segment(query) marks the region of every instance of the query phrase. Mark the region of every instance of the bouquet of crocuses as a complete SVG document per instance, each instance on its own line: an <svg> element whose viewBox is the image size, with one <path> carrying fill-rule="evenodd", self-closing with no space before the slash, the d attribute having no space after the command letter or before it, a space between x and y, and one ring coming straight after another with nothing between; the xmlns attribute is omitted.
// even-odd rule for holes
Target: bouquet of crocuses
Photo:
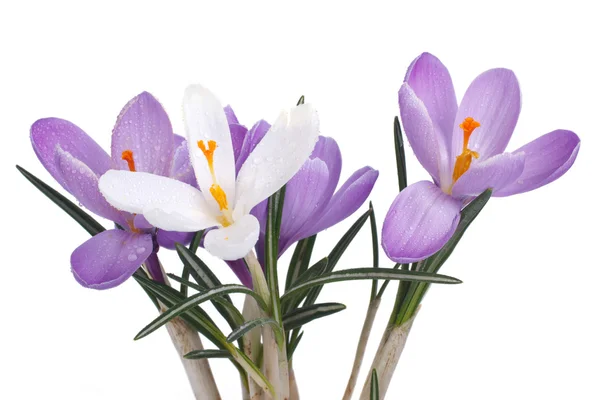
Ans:
<svg viewBox="0 0 600 400"><path fill-rule="evenodd" d="M561 177L574 163L581 140L571 131L557 129L511 152L504 152L515 127L521 108L519 84L512 70L492 68L475 78L458 106L450 74L437 58L425 52L411 63L399 92L400 119L395 118L393 128L399 189L382 224L381 247L392 262L388 268L379 266L379 234L373 209L370 204L325 257L312 255L318 233L349 217L367 201L379 173L368 165L356 171L339 187L342 159L336 140L319 134L319 119L315 109L301 98L296 106L281 113L272 125L262 119L249 129L239 122L231 106L223 107L215 95L201 85L191 85L184 91L183 110L186 138L174 134L170 121L160 103L146 91L133 98L121 111L113 131L110 156L74 123L56 118L38 119L30 129L33 149L47 171L78 202L79 206L21 167L17 167L26 178L92 235L71 254L71 269L77 282L87 288L110 289L133 277L157 309L157 317L137 333L138 340L165 326L182 363L196 399L221 399L208 362L212 358L228 358L239 374L242 399L300 399L291 359L311 321L345 310L344 304L319 302L319 294L325 284L349 280L369 280L373 288L347 387L339 390L344 400L352 398L370 334L383 294L391 281L398 281L394 308L360 393L360 400L384 398L420 305L430 284L457 284L460 280L437 273L490 197L512 195L536 189ZM371 231L372 266L366 268L336 268L340 258L363 227ZM241 282L223 284L196 254L199 247L228 264ZM402 130L418 160L433 179L408 185ZM158 257L161 249L175 250L183 265L179 274L166 273ZM204 309L209 302L230 326L218 326ZM115 223L108 231L82 208ZM290 266L278 264L279 256L293 247ZM242 310L233 303L230 294L246 295Z"/></svg>

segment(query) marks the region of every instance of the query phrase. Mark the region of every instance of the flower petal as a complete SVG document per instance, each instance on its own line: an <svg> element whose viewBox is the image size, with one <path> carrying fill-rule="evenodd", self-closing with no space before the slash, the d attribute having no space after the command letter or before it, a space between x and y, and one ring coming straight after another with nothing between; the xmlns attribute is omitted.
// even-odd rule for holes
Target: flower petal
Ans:
<svg viewBox="0 0 600 400"><path fill-rule="evenodd" d="M366 166L356 171L352 175L337 191L331 199L323 213L312 224L308 224L302 229L301 233L294 236L294 241L313 235L334 225L348 217L356 211L367 199L378 177L379 172L370 167Z"/></svg>
<svg viewBox="0 0 600 400"><path fill-rule="evenodd" d="M55 158L56 168L61 175L63 181L63 185L81 204L89 210L98 215L118 223L123 223L123 217L122 213L108 203L98 189L98 177L88 166L68 153L57 146L55 150Z"/></svg>
<svg viewBox="0 0 600 400"><path fill-rule="evenodd" d="M234 261L226 261L226 262L238 278L242 284L250 288L253 288L252 277L249 271L245 261L243 259L239 259Z"/></svg>
<svg viewBox="0 0 600 400"><path fill-rule="evenodd" d="M234 154L234 158L237 166L237 162L240 156L244 141L247 135L248 130L245 126L238 124L230 124L229 126L232 143ZM237 173L237 167L236 171Z"/></svg>
<svg viewBox="0 0 600 400"><path fill-rule="evenodd" d="M112 133L111 155L114 167L123 170L129 170L128 162L122 159L123 151L132 151L136 172L147 172L165 176L169 175L174 149L174 137L172 127L167 114L159 102L149 93L143 92L128 102L120 113Z"/></svg>
<svg viewBox="0 0 600 400"><path fill-rule="evenodd" d="M410 87L418 98L422 101L435 128L439 130L440 136L446 143L446 148L450 148L451 140L451 136L458 106L454 88L451 77L447 69L439 59L431 54L427 53L423 53L413 61L406 74L405 81Z"/></svg>
<svg viewBox="0 0 600 400"><path fill-rule="evenodd" d="M138 234L115 229L102 232L92 237L76 249L71 256L72 271L76 280L84 287L96 289L106 289L114 287L122 283L134 273L152 252L153 248L152 236L148 234Z"/></svg>
<svg viewBox="0 0 600 400"><path fill-rule="evenodd" d="M263 120L260 120L248 131L244 138L240 152L239 156L236 159L236 172L239 172L242 166L247 159L249 155L263 138L268 131L272 127L269 123Z"/></svg>
<svg viewBox="0 0 600 400"><path fill-rule="evenodd" d="M323 196L329 199L333 194L339 182L340 174L341 174L342 162L341 152L337 143L334 139L329 137L320 136L310 157L312 159L319 159L325 162L328 170L329 180L327 187Z"/></svg>
<svg viewBox="0 0 600 400"><path fill-rule="evenodd" d="M520 113L521 103L519 84L515 75L510 69L493 69L480 74L469 86L459 107L453 129L452 148L452 160L462 152L464 139L463 130L458 126L468 117L472 117L482 125L475 129L470 138L468 148L479 153L482 161L497 154L504 152L516 125Z"/></svg>
<svg viewBox="0 0 600 400"><path fill-rule="evenodd" d="M194 236L194 232L182 232L168 231L160 229L157 232L157 239L158 243L161 247L166 248L173 250L175 249L175 244L178 243L185 245L189 244Z"/></svg>
<svg viewBox="0 0 600 400"><path fill-rule="evenodd" d="M447 151L444 142L439 136L429 115L426 106L409 85L405 82L400 89L399 94L399 102L401 119L405 134L418 160L436 182L440 182L440 177L448 176L447 167L449 163L447 159Z"/></svg>
<svg viewBox="0 0 600 400"><path fill-rule="evenodd" d="M238 118L237 117L234 111L230 105L226 105L224 108L224 112L226 116L227 121L229 125L234 124L239 124Z"/></svg>
<svg viewBox="0 0 600 400"><path fill-rule="evenodd" d="M499 154L480 162L476 163L457 180L452 189L452 196L458 198L476 196L488 189L500 190L506 186L516 181L523 171L525 161L525 157L524 153L511 154L511 153Z"/></svg>
<svg viewBox="0 0 600 400"><path fill-rule="evenodd" d="M82 130L71 122L62 119L54 118L45 118L37 121L32 125L30 135L33 148L40 161L52 176L56 180L66 189L64 179L58 170L55 161L55 150L57 145L77 159L88 166L95 174L100 175L107 171L110 167L110 158L106 152L90 137Z"/></svg>
<svg viewBox="0 0 600 400"><path fill-rule="evenodd" d="M575 133L565 130L556 130L538 138L513 152L513 154L517 154L524 153L525 157L524 169L522 173L515 182L493 193L494 196L507 196L530 191L545 185L557 179L567 172L573 164L577 156L580 145L580 139Z"/></svg>
<svg viewBox="0 0 600 400"><path fill-rule="evenodd" d="M190 232L218 225L214 215L207 205L200 191L191 186L177 180L147 173L111 170L100 178L99 187L101 192L109 202L118 209L144 215L149 223L161 229L184 232Z"/></svg>
<svg viewBox="0 0 600 400"><path fill-rule="evenodd" d="M175 179L193 186L198 186L193 168L189 158L189 151L187 141L185 140L176 147L174 152L172 164L169 176Z"/></svg>
<svg viewBox="0 0 600 400"><path fill-rule="evenodd" d="M254 216L247 214L237 220L231 225L224 228L211 230L205 235L204 244L205 249L215 256L228 261L236 260L245 257L252 249L258 240L259 230L259 222Z"/></svg>
<svg viewBox="0 0 600 400"><path fill-rule="evenodd" d="M329 172L325 162L317 158L306 161L296 175L286 184L286 188L281 223L279 245L281 255L293 242L290 242L296 234L307 224L314 225L315 221L311 217L319 215L331 198L331 194L326 197L326 190L328 189L329 177Z"/></svg>
<svg viewBox="0 0 600 400"><path fill-rule="evenodd" d="M265 136L250 154L240 170L237 179L237 189L234 216L247 214L254 206L274 193L295 175L311 154L319 135L319 120L316 112L308 103L296 107L287 112L282 112L277 120Z"/></svg>
<svg viewBox="0 0 600 400"><path fill-rule="evenodd" d="M225 113L219 101L210 91L199 85L191 85L185 91L183 104L184 118L190 156L199 186L208 204L216 213L220 208L210 192L210 187L214 184L208 161L199 146L201 140L208 149L208 141L215 141L217 147L214 152L213 161L214 172L217 183L223 190L230 203L235 199L235 162L231 136Z"/></svg>
<svg viewBox="0 0 600 400"><path fill-rule="evenodd" d="M428 181L421 181L409 186L397 195L388 212L384 221L382 232L382 247L389 258L398 263L406 263L415 262L426 258L442 248L455 231L460 218L461 202L446 194L434 184Z"/></svg>

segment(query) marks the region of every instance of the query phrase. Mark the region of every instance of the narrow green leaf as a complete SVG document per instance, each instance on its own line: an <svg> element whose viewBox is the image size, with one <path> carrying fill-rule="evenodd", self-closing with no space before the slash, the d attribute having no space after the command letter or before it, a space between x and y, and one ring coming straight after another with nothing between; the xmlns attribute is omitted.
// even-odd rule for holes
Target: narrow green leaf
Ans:
<svg viewBox="0 0 600 400"><path fill-rule="evenodd" d="M189 246L189 249L191 253L195 254L198 248L203 235L204 235L205 230L197 231L193 236ZM184 262L184 266L182 270L182 280L188 280L190 275L190 271L188 267L187 267ZM183 295L187 297L188 292L187 291L187 286L181 284L180 291Z"/></svg>
<svg viewBox="0 0 600 400"><path fill-rule="evenodd" d="M379 386L377 373L376 369L372 369L371 380L370 400L379 400Z"/></svg>
<svg viewBox="0 0 600 400"><path fill-rule="evenodd" d="M271 314L280 326L281 324L282 313L281 311L277 270L277 262L279 254L279 244L280 228L286 188L284 185L281 189L268 198L267 217L265 237L265 270L267 282L269 288L271 308Z"/></svg>
<svg viewBox="0 0 600 400"><path fill-rule="evenodd" d="M92 217L78 206L32 174L18 165L16 167L21 174L39 190L77 222L89 233L93 236L105 230L105 228Z"/></svg>
<svg viewBox="0 0 600 400"><path fill-rule="evenodd" d="M324 272L327 267L328 259L329 258L325 257L306 270L303 274L298 277L295 282L295 285L318 276L324 273ZM310 289L306 289L306 290L299 292L291 299L284 304L282 304L282 309L285 314L297 308L302 302Z"/></svg>
<svg viewBox="0 0 600 400"><path fill-rule="evenodd" d="M305 96L303 94L298 101L297 104L297 106L304 104L305 100Z"/></svg>
<svg viewBox="0 0 600 400"><path fill-rule="evenodd" d="M373 210L369 210L361 215L343 236L330 253L328 257L328 262L325 271L327 273L332 271L341 257L357 234L363 226ZM321 291L321 287L317 286L312 289L308 294L304 303L305 306L310 305L315 303Z"/></svg>
<svg viewBox="0 0 600 400"><path fill-rule="evenodd" d="M140 331L134 339L137 340L143 338L156 330L174 318L202 303L211 300L215 297L231 293L241 293L253 296L261 308L265 308L264 302L257 293L246 287L241 285L230 284L212 288L204 292L193 295L176 304L167 310Z"/></svg>
<svg viewBox="0 0 600 400"><path fill-rule="evenodd" d="M286 277L285 290L289 289L297 280L299 276L305 272L308 267L316 239L316 235L300 240L296 245L289 265L288 272Z"/></svg>
<svg viewBox="0 0 600 400"><path fill-rule="evenodd" d="M373 268L379 268L379 243L377 230L376 219L373 207L371 202L369 202L369 210L371 210L369 217L371 230L372 242L373 264ZM370 301L372 301L377 297L378 284L378 280L373 280L372 283Z"/></svg>
<svg viewBox="0 0 600 400"><path fill-rule="evenodd" d="M401 127L400 122L398 117L394 117L394 139L396 159L398 180L399 186L399 191L401 191L407 187L407 175L405 154L405 150L403 140Z"/></svg>
<svg viewBox="0 0 600 400"><path fill-rule="evenodd" d="M282 296L281 301L287 301L292 298L296 293L307 289L313 287L335 282L350 280L367 280L378 279L401 280L432 283L449 284L454 284L463 283L458 279L443 275L417 271L404 271L391 268L357 268L355 269L349 269L328 273L307 281L302 282L292 288Z"/></svg>
<svg viewBox="0 0 600 400"><path fill-rule="evenodd" d="M347 308L344 304L336 303L321 303L319 304L315 304L294 310L284 315L283 320L284 327L286 331L298 328L314 320L342 311Z"/></svg>
<svg viewBox="0 0 600 400"><path fill-rule="evenodd" d="M231 359L232 357L229 351L224 350L209 349L199 350L192 351L182 356L187 359L198 359L219 358L227 358Z"/></svg>
<svg viewBox="0 0 600 400"><path fill-rule="evenodd" d="M281 331L278 322L271 318L258 318L246 322L230 333L227 338L227 342L231 343L232 342L239 339L251 330L258 327L268 324L273 325L276 331L280 331L279 332L280 337L282 333Z"/></svg>
<svg viewBox="0 0 600 400"><path fill-rule="evenodd" d="M304 332L301 332L297 335L292 337L288 346L287 350L288 360L292 360L293 353L294 353L299 343L303 336Z"/></svg>

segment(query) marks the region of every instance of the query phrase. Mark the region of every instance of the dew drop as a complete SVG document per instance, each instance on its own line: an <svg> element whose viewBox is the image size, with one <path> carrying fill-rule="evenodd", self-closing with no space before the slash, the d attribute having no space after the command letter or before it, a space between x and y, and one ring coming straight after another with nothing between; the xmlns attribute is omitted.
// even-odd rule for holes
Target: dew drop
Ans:
<svg viewBox="0 0 600 400"><path fill-rule="evenodd" d="M138 247L136 250L137 254L141 254L142 253L146 250L145 247Z"/></svg>
<svg viewBox="0 0 600 400"><path fill-rule="evenodd" d="M138 258L136 254L131 253L131 254L128 255L127 259L130 261L134 261Z"/></svg>

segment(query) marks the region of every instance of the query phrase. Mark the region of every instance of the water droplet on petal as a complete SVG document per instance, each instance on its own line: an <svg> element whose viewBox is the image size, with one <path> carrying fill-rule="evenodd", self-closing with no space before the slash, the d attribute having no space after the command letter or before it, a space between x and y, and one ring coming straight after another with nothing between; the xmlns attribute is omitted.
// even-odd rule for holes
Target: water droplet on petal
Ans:
<svg viewBox="0 0 600 400"><path fill-rule="evenodd" d="M130 261L135 261L138 257L134 254L132 253L128 255L127 259Z"/></svg>

